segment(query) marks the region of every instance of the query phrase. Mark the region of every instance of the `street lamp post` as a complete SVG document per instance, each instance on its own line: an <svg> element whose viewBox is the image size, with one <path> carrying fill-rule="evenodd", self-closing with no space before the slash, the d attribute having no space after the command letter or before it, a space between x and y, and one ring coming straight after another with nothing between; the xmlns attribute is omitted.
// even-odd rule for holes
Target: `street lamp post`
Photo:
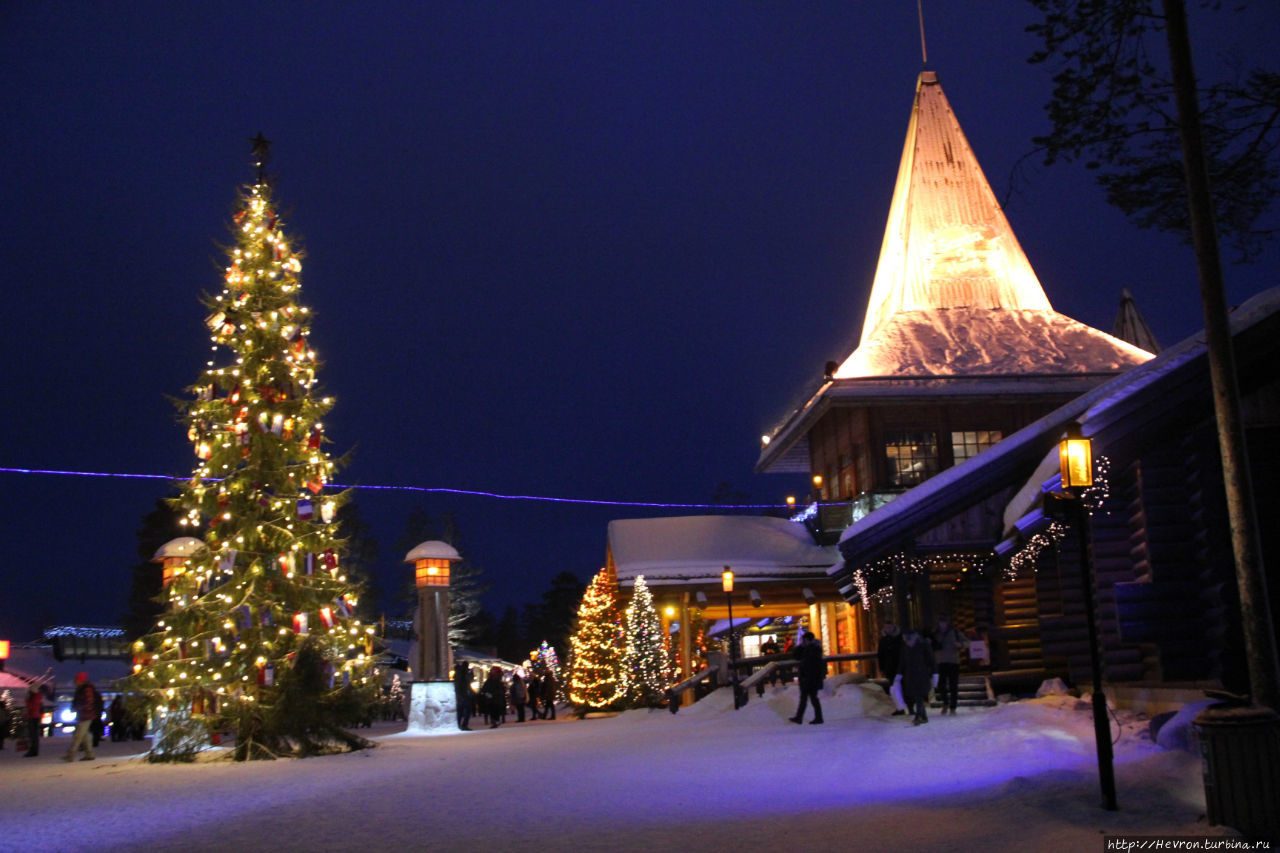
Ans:
<svg viewBox="0 0 1280 853"><path fill-rule="evenodd" d="M1081 492L1093 484L1091 442L1082 435L1079 425L1072 423L1060 445L1060 469L1063 494L1061 501L1076 528L1080 558L1081 574L1093 684L1092 705L1098 766L1103 808L1112 812L1118 809L1115 783L1111 734L1105 695L1102 686L1102 668L1091 532L1088 513Z"/></svg>
<svg viewBox="0 0 1280 853"><path fill-rule="evenodd" d="M738 672L736 665L737 660L732 609L732 600L731 595L734 583L734 574L729 566L725 566L722 575L722 587L726 596L726 602L728 607L729 633L730 683L732 689L735 710L739 709L741 705Z"/></svg>

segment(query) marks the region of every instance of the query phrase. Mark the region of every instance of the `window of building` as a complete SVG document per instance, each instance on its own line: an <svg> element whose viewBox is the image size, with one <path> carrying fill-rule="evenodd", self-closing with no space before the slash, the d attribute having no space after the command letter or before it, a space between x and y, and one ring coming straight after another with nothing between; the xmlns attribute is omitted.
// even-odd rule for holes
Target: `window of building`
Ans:
<svg viewBox="0 0 1280 853"><path fill-rule="evenodd" d="M959 464L967 459L992 446L1002 439L1002 432L998 430L976 430L972 431L952 431L951 438L954 464Z"/></svg>
<svg viewBox="0 0 1280 853"><path fill-rule="evenodd" d="M885 437L885 453L890 484L899 487L907 487L917 485L937 473L939 469L937 440L935 432L903 432L887 433Z"/></svg>

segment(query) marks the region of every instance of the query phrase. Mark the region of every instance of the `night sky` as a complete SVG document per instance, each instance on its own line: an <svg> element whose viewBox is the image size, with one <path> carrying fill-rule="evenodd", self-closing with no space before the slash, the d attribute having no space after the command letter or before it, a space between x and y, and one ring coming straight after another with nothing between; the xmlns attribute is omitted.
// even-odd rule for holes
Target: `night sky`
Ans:
<svg viewBox="0 0 1280 853"><path fill-rule="evenodd" d="M797 478L752 474L761 436L817 386L825 360L843 360L859 334L922 56L915 2L536 2L332 3L17 3L0 5L0 146L5 202L0 208L0 269L4 269L4 416L0 420L0 467L189 476L195 460L168 396L182 396L210 355L200 294L217 291L236 191L253 177L248 139L260 131L275 142L270 167L288 235L305 249L301 300L318 314L311 339L322 360L321 386L338 400L325 425L334 453L354 452L339 481L597 500L710 503L722 483L753 501L778 502L805 487ZM30 639L46 624L115 624L124 610L140 519L169 491L166 482L0 472L0 638ZM1044 167L1031 158L1005 207L1055 309L1109 331L1122 287L1128 287L1165 345L1201 326L1192 254L1174 238L1131 227L1078 166ZM466 555L485 570L490 609L536 600L557 571L588 578L604 562L607 520L665 511L390 491L359 491L356 498L383 549L378 572L394 587L409 578L394 545L413 506L457 514ZM1019 0L978 3L926 2L928 57L998 195L1046 122L1051 69L1028 65L1034 9ZM1207 76L1231 49L1254 62L1280 42L1280 15L1270 2L1247 13L1192 13L1198 71ZM1233 304L1272 284L1279 253L1273 248L1254 265L1227 269Z"/></svg>

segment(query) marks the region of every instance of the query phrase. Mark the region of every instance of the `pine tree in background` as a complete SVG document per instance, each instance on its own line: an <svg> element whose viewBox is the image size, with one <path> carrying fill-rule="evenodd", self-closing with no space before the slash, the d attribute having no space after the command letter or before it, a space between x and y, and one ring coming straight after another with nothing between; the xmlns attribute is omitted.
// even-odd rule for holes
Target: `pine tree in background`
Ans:
<svg viewBox="0 0 1280 853"><path fill-rule="evenodd" d="M144 690L163 721L151 753L152 760L184 760L207 744L212 733L233 731L237 760L312 753L371 745L342 728L368 713L378 690L367 653L373 632L352 615L359 592L344 573L336 512L347 496L325 492L336 467L325 450L322 420L333 401L317 394L317 357L309 342L311 320L308 308L298 303L300 255L287 241L263 171L269 144L260 134L253 142L259 180L244 192L232 229L236 244L229 248L224 290L207 300L214 355L193 390L195 400L180 404L198 462L176 501L187 529L203 542L183 565L167 571L167 608L154 632L136 642L133 688Z"/></svg>
<svg viewBox="0 0 1280 853"><path fill-rule="evenodd" d="M601 570L587 588L578 611L578 626L570 641L571 653L567 694L570 702L582 712L613 707L622 700L621 663L624 641L616 599L616 581L607 568Z"/></svg>
<svg viewBox="0 0 1280 853"><path fill-rule="evenodd" d="M661 624L652 596L642 575L636 577L630 604L626 608L624 626L626 643L621 664L623 693L629 703L641 707L659 707L665 703L665 690L670 684L668 679L671 669Z"/></svg>

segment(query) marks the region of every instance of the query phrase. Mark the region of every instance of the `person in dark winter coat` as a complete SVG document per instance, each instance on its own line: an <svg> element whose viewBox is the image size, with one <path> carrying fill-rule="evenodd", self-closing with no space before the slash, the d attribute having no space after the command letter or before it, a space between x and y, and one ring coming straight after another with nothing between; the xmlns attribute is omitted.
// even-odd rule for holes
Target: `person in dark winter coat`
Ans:
<svg viewBox="0 0 1280 853"><path fill-rule="evenodd" d="M525 708L527 700L527 691L525 683L520 673L520 670L516 670L512 677L509 689L511 703L515 710L517 715L517 722L521 723L525 721Z"/></svg>
<svg viewBox="0 0 1280 853"><path fill-rule="evenodd" d="M902 645L901 633L897 625L892 622L885 622L877 648L877 659L881 676L886 679L884 688L893 701L895 708L893 715L904 715L906 706L901 693L900 685L895 685Z"/></svg>
<svg viewBox="0 0 1280 853"><path fill-rule="evenodd" d="M559 685L555 673L549 669L541 677L540 685L542 708L542 718L556 720L556 696Z"/></svg>
<svg viewBox="0 0 1280 853"><path fill-rule="evenodd" d="M458 729L465 731L470 731L469 723L473 710L473 699L471 683L471 672L469 663L463 659L456 663L453 676L453 681L455 692L456 713Z"/></svg>
<svg viewBox="0 0 1280 853"><path fill-rule="evenodd" d="M968 643L968 638L952 624L948 618L944 617L938 620L933 639L933 644L938 675L938 698L942 706L941 713L955 715L958 701L959 653Z"/></svg>
<svg viewBox="0 0 1280 853"><path fill-rule="evenodd" d="M26 727L28 747L25 757L34 757L38 756L41 731L41 721L43 714L43 695L37 688L30 688L28 692L25 705Z"/></svg>
<svg viewBox="0 0 1280 853"><path fill-rule="evenodd" d="M934 670L934 658L931 643L912 628L908 628L902 634L903 642L899 660L899 672L896 678L900 683L906 705L914 714L913 724L918 725L928 722L926 704L932 681Z"/></svg>
<svg viewBox="0 0 1280 853"><path fill-rule="evenodd" d="M490 728L497 728L504 720L507 702L507 695L501 668L495 665L490 668L489 674L481 688L486 714L490 723Z"/></svg>
<svg viewBox="0 0 1280 853"><path fill-rule="evenodd" d="M527 695L527 705L531 720L536 720L540 718L538 703L541 695L541 676L537 673L531 673L526 685Z"/></svg>
<svg viewBox="0 0 1280 853"><path fill-rule="evenodd" d="M823 717L818 692L823 686L827 669L821 646L812 632L805 632L801 646L796 652L800 692L799 706L795 716L789 719L792 723L802 724L807 702L812 701L814 716L810 724L823 724Z"/></svg>

